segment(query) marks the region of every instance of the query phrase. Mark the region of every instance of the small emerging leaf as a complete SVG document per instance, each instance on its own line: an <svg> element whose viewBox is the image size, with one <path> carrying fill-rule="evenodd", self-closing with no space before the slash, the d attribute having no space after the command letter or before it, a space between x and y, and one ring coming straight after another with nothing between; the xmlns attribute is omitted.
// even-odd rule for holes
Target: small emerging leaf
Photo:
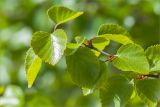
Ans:
<svg viewBox="0 0 160 107"><path fill-rule="evenodd" d="M148 74L149 70L149 65L143 49L138 45L134 44L126 44L128 45L123 45L118 49L116 58L113 60L112 64L119 69L123 71L133 71L137 73L146 74Z"/></svg>
<svg viewBox="0 0 160 107"><path fill-rule="evenodd" d="M48 14L49 16L52 20L53 21L58 25L66 22L72 20L77 17L83 14L83 12L76 12L68 8L61 6L54 6L48 9Z"/></svg>
<svg viewBox="0 0 160 107"><path fill-rule="evenodd" d="M148 50L144 51L146 52L147 57L149 61L150 63L151 61L151 65L150 70L153 71L159 71L160 73L160 44L158 45L152 46L146 49Z"/></svg>
<svg viewBox="0 0 160 107"><path fill-rule="evenodd" d="M104 50L106 46L108 46L110 42L109 40L104 37L100 37L98 36L92 40L92 45L96 48L100 50ZM98 52L94 50L93 51L97 57L98 56L100 55L100 52Z"/></svg>
<svg viewBox="0 0 160 107"><path fill-rule="evenodd" d="M42 62L42 60L36 55L35 54L32 48L30 48L27 52L25 62L25 67L27 79L29 89L31 86L32 86L36 78L41 66Z"/></svg>
<svg viewBox="0 0 160 107"><path fill-rule="evenodd" d="M68 56L74 54L77 50L82 44L85 40L85 38L83 37L77 37L75 38L77 43L67 43L67 47L65 51L65 55Z"/></svg>
<svg viewBox="0 0 160 107"><path fill-rule="evenodd" d="M51 34L50 33L41 31L34 33L31 41L31 45L34 51L40 58L46 62L48 62L50 64L55 65L61 58L63 54L66 47L67 41L67 37L65 32L61 29L57 29L56 31Z"/></svg>

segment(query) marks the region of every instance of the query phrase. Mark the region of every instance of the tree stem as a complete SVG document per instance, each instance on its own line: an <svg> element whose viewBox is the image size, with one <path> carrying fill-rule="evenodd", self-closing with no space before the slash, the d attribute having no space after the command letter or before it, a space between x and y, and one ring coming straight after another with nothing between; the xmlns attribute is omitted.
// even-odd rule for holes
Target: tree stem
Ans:
<svg viewBox="0 0 160 107"><path fill-rule="evenodd" d="M85 46L86 47L94 50L101 53L103 55L108 57L107 60L104 61L107 61L112 62L113 60L113 59L117 56L112 54L102 51L104 50L100 50L96 48L92 45L92 40L93 39L89 40L85 43L83 43Z"/></svg>
<svg viewBox="0 0 160 107"><path fill-rule="evenodd" d="M112 55L108 53L98 49L94 47L92 48L97 51L98 52L99 52L104 55L106 56L110 56Z"/></svg>

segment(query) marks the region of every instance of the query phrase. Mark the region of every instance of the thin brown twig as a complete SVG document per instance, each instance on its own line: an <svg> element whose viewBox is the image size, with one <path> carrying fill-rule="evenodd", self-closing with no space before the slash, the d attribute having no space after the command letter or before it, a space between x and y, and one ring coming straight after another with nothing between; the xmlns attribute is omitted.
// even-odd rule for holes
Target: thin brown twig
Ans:
<svg viewBox="0 0 160 107"><path fill-rule="evenodd" d="M96 48L92 45L92 40L95 39L94 37L93 39L89 40L85 43L83 43L84 46L94 50L101 53L103 55L107 56L108 58L108 59L104 61L107 61L112 62L114 58L115 60L116 57L117 56L106 52L102 50L100 50Z"/></svg>

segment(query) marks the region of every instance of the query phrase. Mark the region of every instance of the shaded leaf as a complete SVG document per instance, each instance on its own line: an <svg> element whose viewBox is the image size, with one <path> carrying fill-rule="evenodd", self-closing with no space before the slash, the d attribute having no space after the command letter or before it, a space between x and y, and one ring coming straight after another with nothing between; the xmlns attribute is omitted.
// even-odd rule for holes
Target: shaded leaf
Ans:
<svg viewBox="0 0 160 107"><path fill-rule="evenodd" d="M117 55L115 59L113 60L112 64L119 69L123 71L133 71L137 73L146 74L148 74L149 70L149 65L143 49L138 45L134 44L126 44L128 45L124 45L119 48L116 55Z"/></svg>
<svg viewBox="0 0 160 107"><path fill-rule="evenodd" d="M138 93L144 95L145 96L152 101L156 102L160 100L160 79L147 79L145 80L137 80L135 81L136 87Z"/></svg>
<svg viewBox="0 0 160 107"><path fill-rule="evenodd" d="M105 80L105 87L101 89L100 90L100 96L102 104L102 107L119 107L116 105L119 105L124 106L127 102L130 97L131 97L133 89L133 85L131 81L130 81L124 77L119 75L114 76L110 77L106 82Z"/></svg>
<svg viewBox="0 0 160 107"><path fill-rule="evenodd" d="M98 59L90 49L83 47L85 48L80 47L74 54L66 57L66 60L68 71L70 74L72 79L77 85L88 88L93 88L99 76L100 70L99 60Z"/></svg>
<svg viewBox="0 0 160 107"><path fill-rule="evenodd" d="M96 82L94 87L92 88L88 88L82 87L82 89L83 95L87 95L92 93L96 90L100 90L99 89L104 87L105 83L106 82L103 82L107 80L109 76L107 75L109 74L108 67L108 63L101 61L100 62L100 71L99 76Z"/></svg>
<svg viewBox="0 0 160 107"><path fill-rule="evenodd" d="M50 64L55 65L61 58L63 54L66 47L67 41L67 37L65 32L61 29L57 29L56 31L51 34L50 33L41 31L34 33L31 41L31 45L34 51L40 58L46 62L48 62Z"/></svg>
<svg viewBox="0 0 160 107"><path fill-rule="evenodd" d="M48 9L48 14L49 16L52 20L53 21L58 25L59 24L61 24L74 19L75 18L83 14L83 12L76 12L68 8L61 6L54 6Z"/></svg>
<svg viewBox="0 0 160 107"><path fill-rule="evenodd" d="M41 67L42 61L37 55L36 56L32 48L30 48L27 52L25 62L25 67L27 79L29 89L33 84Z"/></svg>
<svg viewBox="0 0 160 107"><path fill-rule="evenodd" d="M145 99L145 97L140 97L136 91L135 89L131 97L131 98L125 106L126 107L155 107L155 103L149 100L150 99Z"/></svg>
<svg viewBox="0 0 160 107"><path fill-rule="evenodd" d="M47 97L42 96L38 95L36 97L35 95L32 99L31 97L31 100L27 102L27 107L55 107L52 103L52 101Z"/></svg>
<svg viewBox="0 0 160 107"><path fill-rule="evenodd" d="M154 45L156 46L152 46L146 49L148 50L145 51L148 59L151 64L150 70L153 71L160 71L160 45Z"/></svg>
<svg viewBox="0 0 160 107"><path fill-rule="evenodd" d="M96 87L94 88L98 89L103 88L105 83L106 82L103 82L107 80L109 76L109 72L108 63L103 61L100 61L100 74L98 80L97 78Z"/></svg>

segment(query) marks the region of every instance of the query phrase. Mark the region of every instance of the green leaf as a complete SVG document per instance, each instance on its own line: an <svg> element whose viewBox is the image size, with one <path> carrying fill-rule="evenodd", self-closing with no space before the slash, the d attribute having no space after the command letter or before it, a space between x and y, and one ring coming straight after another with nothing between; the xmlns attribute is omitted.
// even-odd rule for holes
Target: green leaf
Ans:
<svg viewBox="0 0 160 107"><path fill-rule="evenodd" d="M56 31L51 34L50 33L41 31L34 33L31 41L31 45L35 53L36 54L43 60L46 62L47 62L52 65L55 65L61 58L63 54L66 47L67 41L67 37L65 32L61 29L57 29Z"/></svg>
<svg viewBox="0 0 160 107"><path fill-rule="evenodd" d="M141 96L141 94L145 96L152 101L157 102L160 100L160 79L147 79L145 80L136 80L135 82L137 91Z"/></svg>
<svg viewBox="0 0 160 107"><path fill-rule="evenodd" d="M148 59L151 64L150 69L152 71L160 71L160 44L158 45L152 46L146 49L148 50L145 51Z"/></svg>
<svg viewBox="0 0 160 107"><path fill-rule="evenodd" d="M95 88L98 89L103 88L103 87L105 83L106 82L103 82L107 80L109 76L109 72L108 63L103 61L100 61L100 74L98 79L97 80Z"/></svg>
<svg viewBox="0 0 160 107"><path fill-rule="evenodd" d="M76 12L68 8L61 6L54 6L48 9L48 14L49 16L52 20L53 21L58 25L66 22L72 20L77 17L83 14L83 12Z"/></svg>
<svg viewBox="0 0 160 107"><path fill-rule="evenodd" d="M142 50L141 46L134 44L126 44L128 45L124 45L119 48L117 52L116 57L113 61L112 64L119 69L123 71L133 71L137 73L146 74L148 74L149 70L149 65L143 49Z"/></svg>
<svg viewBox="0 0 160 107"><path fill-rule="evenodd" d="M98 59L90 49L83 47L85 48L80 47L74 54L66 57L66 60L68 71L70 74L73 81L78 85L82 87L91 88L93 88L99 76L100 70L99 60Z"/></svg>
<svg viewBox="0 0 160 107"><path fill-rule="evenodd" d="M99 76L96 82L95 81L95 86L92 88L88 88L82 87L83 96L84 94L85 96L90 94L94 92L95 90L99 90L99 89L104 87L105 82L103 81L106 81L108 79L109 75L108 76L109 72L108 67L108 63L104 62L105 61L100 61L100 71Z"/></svg>
<svg viewBox="0 0 160 107"><path fill-rule="evenodd" d="M139 97L135 90L134 90L132 94L131 98L127 103L125 106L126 107L148 107L147 103L142 99Z"/></svg>
<svg viewBox="0 0 160 107"><path fill-rule="evenodd" d="M100 37L98 36L92 40L92 45L96 48L100 50L104 50L107 45L109 45L110 41L104 37ZM98 52L94 50L93 50L97 57L98 56L100 55L100 52Z"/></svg>
<svg viewBox="0 0 160 107"><path fill-rule="evenodd" d="M85 38L83 37L76 37L76 42L78 43L67 43L67 47L65 51L65 55L68 56L74 54L77 50L83 43L85 40Z"/></svg>
<svg viewBox="0 0 160 107"><path fill-rule="evenodd" d="M29 89L33 84L41 67L42 61L37 55L36 56L32 48L30 48L27 52L25 62L25 67L27 79Z"/></svg>
<svg viewBox="0 0 160 107"><path fill-rule="evenodd" d="M77 44L81 44L87 39L85 37L77 36L76 35L75 40Z"/></svg>
<svg viewBox="0 0 160 107"><path fill-rule="evenodd" d="M105 35L100 35L98 36L103 37L109 40L113 40L114 41L125 45L126 44L133 43L133 41L126 36L119 34L103 34Z"/></svg>
<svg viewBox="0 0 160 107"><path fill-rule="evenodd" d="M100 96L102 104L102 107L119 107L118 105L124 106L127 102L130 97L131 97L133 89L133 85L131 81L130 81L124 77L119 75L114 76L110 77L106 82L105 80L105 87L101 89L100 90Z"/></svg>
<svg viewBox="0 0 160 107"><path fill-rule="evenodd" d="M98 35L109 34L113 34L114 35L115 34L119 34L127 36L129 36L129 34L127 30L126 30L122 27L116 24L104 24L100 26L98 33Z"/></svg>
<svg viewBox="0 0 160 107"><path fill-rule="evenodd" d="M84 96L88 95L92 93L93 93L93 89L82 87L82 91Z"/></svg>

